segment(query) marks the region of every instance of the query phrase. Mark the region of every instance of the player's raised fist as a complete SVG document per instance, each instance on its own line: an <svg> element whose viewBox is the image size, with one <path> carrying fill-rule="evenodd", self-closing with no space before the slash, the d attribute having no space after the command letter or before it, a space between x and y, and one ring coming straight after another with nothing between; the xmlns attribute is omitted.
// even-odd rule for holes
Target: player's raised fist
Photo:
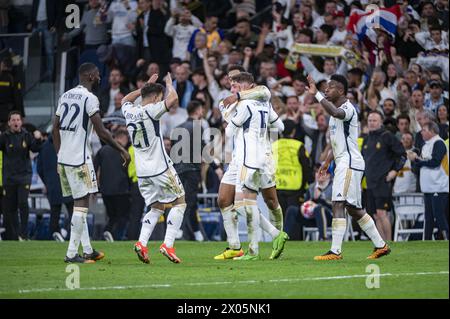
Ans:
<svg viewBox="0 0 450 319"><path fill-rule="evenodd" d="M167 85L172 85L172 79L169 71L164 79L167 87Z"/></svg>

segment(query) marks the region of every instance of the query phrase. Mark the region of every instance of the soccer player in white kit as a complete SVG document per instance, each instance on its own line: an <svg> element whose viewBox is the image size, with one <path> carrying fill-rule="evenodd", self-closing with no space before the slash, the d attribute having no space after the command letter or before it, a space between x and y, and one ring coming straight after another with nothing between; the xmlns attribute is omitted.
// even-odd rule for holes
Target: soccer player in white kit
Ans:
<svg viewBox="0 0 450 319"><path fill-rule="evenodd" d="M186 208L184 188L174 168L171 160L165 151L160 126L160 118L172 107L178 103L178 95L172 84L169 72L165 79L166 89L162 85L155 83L158 76L154 75L149 79L148 83L141 88L132 92L122 99L122 110L135 152L136 171L138 179L139 188L147 207L147 212L143 219L139 240L133 247L139 259L145 263L149 263L147 244L156 224L163 213L166 204L173 204L167 218L167 227L164 242L160 247L160 252L175 264L182 261L176 256L174 244L175 237L182 224L184 213ZM134 102L140 95L142 99L141 105L134 107ZM166 90L166 98L162 99Z"/></svg>
<svg viewBox="0 0 450 319"><path fill-rule="evenodd" d="M90 137L93 127L101 140L107 143L120 152L124 160L124 165L128 164L130 157L127 151L113 139L110 133L104 127L99 114L99 100L92 92L100 83L99 71L93 63L85 63L80 66L79 71L80 85L66 92L60 97L53 124L53 139L58 158L58 171L61 183L63 196L72 196L74 200L74 207L71 222L71 234L65 262L70 263L92 263L103 258L105 253L96 251L91 247L86 219L88 211L90 194L94 194L98 191L95 171L93 165L90 144ZM84 254L80 256L77 251L81 240Z"/></svg>
<svg viewBox="0 0 450 319"><path fill-rule="evenodd" d="M229 245L222 253L213 258L219 260L230 259L245 256L241 247L238 233L237 218L238 214L246 216L244 202L239 180L239 167L243 165L243 156L237 156L238 151L236 145L233 150L233 157L221 181L218 202L221 209L228 241ZM288 238L287 234L282 231L282 223L283 215L277 199L275 185L273 161L271 155L271 145L270 141L267 137L265 141L265 146L262 150L265 159L264 164L264 170L262 187L262 194L269 209L269 214L270 222L262 215L260 215L260 224L262 229L270 234L273 238L272 251L270 259L275 259L279 257L284 248L284 243ZM233 94L221 103L222 113L225 121L230 122L231 118L236 114L236 109L237 105L250 101L270 104L270 91L264 86L254 86L251 74L241 77L240 74L245 73L240 66L232 66L229 75L232 85L231 90ZM226 135L232 137L235 145L237 140L243 138L243 128L231 130L232 125L229 124ZM283 131L283 126L281 121L270 106L272 118L270 119L271 125L275 125L278 131ZM247 255L242 260L256 259ZM260 230L251 228L249 233L257 232ZM242 83L238 83L235 79L242 78Z"/></svg>
<svg viewBox="0 0 450 319"><path fill-rule="evenodd" d="M279 257L284 248L284 244L288 238L286 233L275 227L260 214L256 201L257 194L262 190L275 189L274 170L269 137L269 130L272 125L281 131L285 128L269 101L249 100L240 101L236 109L236 113L229 122L227 129L234 131L235 139L235 164L238 168L235 184L235 202L236 210L247 217L248 234L250 243L248 252L244 255L233 259L240 260L259 260L259 232L260 226L274 238L273 249L270 259L275 259ZM242 72L232 78L232 88L238 85L238 91L244 91L249 89L254 85L253 77L250 73Z"/></svg>
<svg viewBox="0 0 450 319"><path fill-rule="evenodd" d="M331 116L329 125L332 150L319 170L319 174L325 174L333 158L335 162L335 169L332 190L332 208L333 212L332 229L332 247L326 254L314 257L315 260L335 260L342 259L341 248L346 229L345 209L356 220L362 229L372 241L375 247L373 253L369 255L367 259L377 259L390 253L390 248L382 239L372 218L362 209L361 200L361 181L363 177L365 165L364 160L359 150L357 142L358 134L358 115L352 103L346 98L348 85L346 78L340 75L332 75L325 92L326 98L317 89L313 78L309 74L308 79L309 85L308 92L313 95Z"/></svg>

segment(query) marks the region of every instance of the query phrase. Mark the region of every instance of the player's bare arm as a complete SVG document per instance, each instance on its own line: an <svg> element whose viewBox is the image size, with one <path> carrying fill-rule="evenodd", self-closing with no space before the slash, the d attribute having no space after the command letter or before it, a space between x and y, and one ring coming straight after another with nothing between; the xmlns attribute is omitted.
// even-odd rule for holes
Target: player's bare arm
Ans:
<svg viewBox="0 0 450 319"><path fill-rule="evenodd" d="M329 101L324 97L322 95L318 90L314 81L311 75L307 75L309 76L307 77L309 85L308 89L308 93L314 95L319 102L331 116L343 120L345 117L345 111L339 108ZM321 95L321 98L315 95L318 93Z"/></svg>
<svg viewBox="0 0 450 319"><path fill-rule="evenodd" d="M60 147L61 143L60 132L60 117L56 115L53 121L53 126L52 131L53 141L54 147L56 151L56 154L58 154Z"/></svg>
<svg viewBox="0 0 450 319"><path fill-rule="evenodd" d="M134 102L141 94L141 89L134 90L136 91L131 92L125 96L122 100L122 105L128 102L134 103ZM147 83L151 84L156 82L158 78L158 74L153 74L147 82Z"/></svg>
<svg viewBox="0 0 450 319"><path fill-rule="evenodd" d="M113 138L110 132L104 127L100 116L98 112L97 112L90 118L93 124L95 130L100 139L104 142L108 144L120 152L122 157L124 161L123 165L125 166L129 163L131 159L129 154L126 149L125 149L115 140Z"/></svg>
<svg viewBox="0 0 450 319"><path fill-rule="evenodd" d="M174 87L173 86L172 79L170 73L168 72L165 78L166 89L167 93L165 100L165 104L168 109L169 109L177 104L178 104L178 95Z"/></svg>
<svg viewBox="0 0 450 319"><path fill-rule="evenodd" d="M256 100L262 102L266 102L270 100L271 94L269 89L265 86L256 86L250 89L241 91L226 98L223 101L224 106L227 107L232 104L240 100L249 100L247 99Z"/></svg>

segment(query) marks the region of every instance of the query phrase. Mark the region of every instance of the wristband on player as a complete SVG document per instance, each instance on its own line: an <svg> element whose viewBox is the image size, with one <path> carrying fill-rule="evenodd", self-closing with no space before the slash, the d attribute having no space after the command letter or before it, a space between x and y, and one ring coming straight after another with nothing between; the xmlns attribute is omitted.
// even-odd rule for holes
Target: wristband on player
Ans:
<svg viewBox="0 0 450 319"><path fill-rule="evenodd" d="M238 101L240 101L241 97L239 93L239 92L236 93Z"/></svg>
<svg viewBox="0 0 450 319"><path fill-rule="evenodd" d="M320 93L322 92L318 92L315 94L315 98L316 98L320 104L321 100L323 100L324 98L324 96Z"/></svg>

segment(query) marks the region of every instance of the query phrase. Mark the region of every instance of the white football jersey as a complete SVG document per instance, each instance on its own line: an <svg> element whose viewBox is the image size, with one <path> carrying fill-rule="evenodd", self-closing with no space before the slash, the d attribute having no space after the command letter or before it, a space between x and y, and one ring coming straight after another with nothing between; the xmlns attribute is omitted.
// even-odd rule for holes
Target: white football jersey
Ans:
<svg viewBox="0 0 450 319"><path fill-rule="evenodd" d="M99 102L98 98L84 87L80 85L63 94L59 99L56 114L60 119L60 127L61 145L58 154L58 163L69 166L80 166L85 164L86 160L92 160L92 151L90 147L90 137L92 130L92 123L89 118L99 111Z"/></svg>
<svg viewBox="0 0 450 319"><path fill-rule="evenodd" d="M135 160L137 176L141 178L158 176L167 170L172 163L165 150L162 136L160 128L160 119L162 115L168 111L164 101L143 106L133 107L133 103L127 102L122 105L122 111L125 118L127 127L131 140L133 146L135 150Z"/></svg>
<svg viewBox="0 0 450 319"><path fill-rule="evenodd" d="M365 163L360 151L359 150L357 141L358 137L358 115L354 107L348 99L347 102L340 106L339 108L345 111L345 117L343 120L333 117L330 118L329 126L330 130L330 138L336 166L349 168L363 171L365 168Z"/></svg>
<svg viewBox="0 0 450 319"><path fill-rule="evenodd" d="M266 102L261 102L254 100L244 100L239 102L235 116L230 120L230 124L239 129L236 133L234 155L238 163L242 163L246 166L250 168L258 169L262 168L266 159L265 155L268 150L268 130L270 123L274 122L279 117L271 107L270 103Z"/></svg>

